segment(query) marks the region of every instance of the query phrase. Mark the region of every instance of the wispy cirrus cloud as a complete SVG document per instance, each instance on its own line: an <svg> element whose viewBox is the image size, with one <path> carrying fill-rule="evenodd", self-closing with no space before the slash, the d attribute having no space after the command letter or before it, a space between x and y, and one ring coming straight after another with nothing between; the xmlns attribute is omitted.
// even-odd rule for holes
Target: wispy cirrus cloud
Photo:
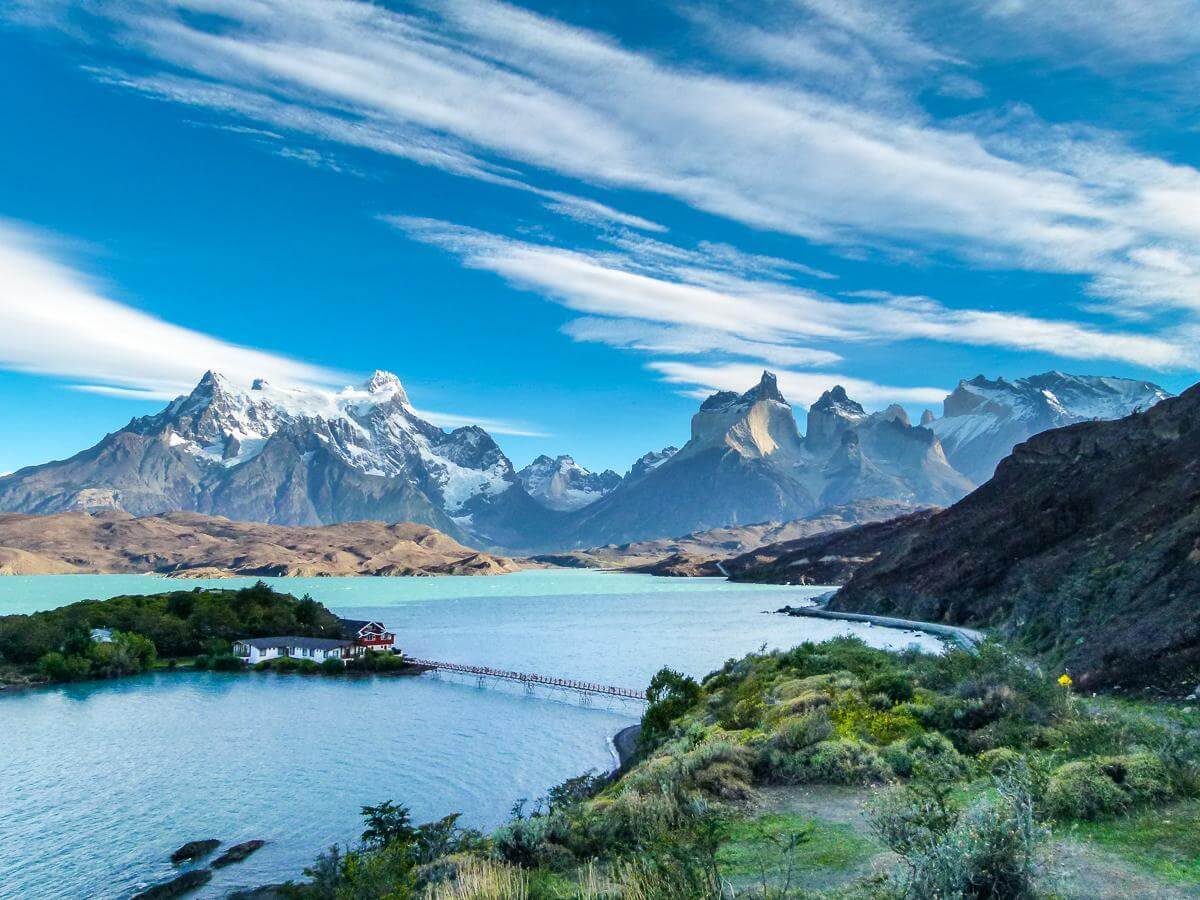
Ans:
<svg viewBox="0 0 1200 900"><path fill-rule="evenodd" d="M342 373L280 355L234 344L163 320L103 296L102 290L93 280L57 260L53 242L44 235L10 222L0 222L0 365L11 370L87 381L76 389L147 399L168 399L190 390L207 369L219 370L233 379L248 382L258 377L272 377L286 382L330 384L346 379Z"/></svg>
<svg viewBox="0 0 1200 900"><path fill-rule="evenodd" d="M698 352L707 344L707 350L745 356L758 347L757 359L779 361L783 346L801 355L816 352L804 342L843 344L927 340L953 344L1041 351L1072 359L1113 359L1156 368L1180 368L1195 365L1197 358L1191 342L1173 333L1166 336L1096 328L1081 323L1006 312L950 308L930 298L897 295L881 291L847 292L838 298L793 284L699 265L697 255L682 249L675 259L656 241L646 256L639 256L637 243L627 245L624 253L572 250L519 240L434 220L395 216L386 220L412 237L458 255L466 266L493 272L516 286L533 290L579 312L619 320L637 320L670 327L636 339L626 326L585 324L568 327L574 337L650 351L676 346L675 352Z"/></svg>
<svg viewBox="0 0 1200 900"><path fill-rule="evenodd" d="M492 0L454 0L404 13L353 0L184 0L97 2L86 7L113 23L125 45L143 54L151 70L113 78L114 82L179 102L406 158L469 177L546 195L535 182L542 171L596 185L664 194L708 213L821 242L945 254L971 265L1082 275L1114 313L1131 306L1173 309L1195 316L1200 305L1200 240L1185 212L1200 207L1200 171L1132 150L1111 135L1067 136L1034 122L1013 122L1002 137L973 120L935 122L911 104L896 110L794 81L724 75L700 64L684 68L624 48L608 37ZM883 59L957 70L957 61L913 32L903 15L875 4L799 0L802 15ZM545 198L552 207L643 229L657 224L634 214ZM1144 254L1158 245L1172 248L1189 271L1168 276Z"/></svg>
<svg viewBox="0 0 1200 900"><path fill-rule="evenodd" d="M127 399L165 401L190 391L206 370L217 370L236 383L249 385L255 378L266 378L277 383L329 387L345 384L354 377L344 372L231 342L165 321L105 296L101 285L58 259L63 250L53 239L26 226L0 220L0 368L69 380L69 389ZM475 418L457 413L430 411L427 418L448 428L473 423L500 434L535 436L543 432L505 421Z"/></svg>
<svg viewBox="0 0 1200 900"><path fill-rule="evenodd" d="M856 399L870 406L892 403L937 404L944 400L948 390L942 387L907 387L888 385L839 373L812 373L780 369L775 371L781 390L790 403L799 406L809 406L834 385L840 384ZM648 365L668 383L692 386L687 392L688 396L704 397L716 390L743 391L758 380L761 371L759 367L743 363L699 364L670 361L652 361Z"/></svg>

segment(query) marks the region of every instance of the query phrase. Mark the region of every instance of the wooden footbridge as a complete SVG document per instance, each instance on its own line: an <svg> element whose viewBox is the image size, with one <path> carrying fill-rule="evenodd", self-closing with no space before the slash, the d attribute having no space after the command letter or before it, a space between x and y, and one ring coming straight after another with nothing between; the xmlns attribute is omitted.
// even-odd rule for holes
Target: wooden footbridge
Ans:
<svg viewBox="0 0 1200 900"><path fill-rule="evenodd" d="M476 678L481 687L488 678L523 684L526 693L533 693L536 687L541 686L554 690L578 693L585 701L592 696L610 697L625 701L647 702L645 692L628 688L547 676L534 673L528 673L505 670L488 667L444 662L406 657L407 661L435 672L456 674Z"/></svg>

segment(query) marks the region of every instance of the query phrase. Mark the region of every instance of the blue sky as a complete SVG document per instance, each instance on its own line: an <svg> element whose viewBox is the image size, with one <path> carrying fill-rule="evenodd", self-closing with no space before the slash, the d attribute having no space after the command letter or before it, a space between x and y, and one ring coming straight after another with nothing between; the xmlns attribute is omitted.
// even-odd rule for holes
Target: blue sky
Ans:
<svg viewBox="0 0 1200 900"><path fill-rule="evenodd" d="M624 469L643 451L684 440L697 397L713 389L746 389L766 366L798 407L839 381L870 409L898 401L916 413L975 373L1016 377L1050 369L1145 378L1178 392L1196 380L1200 268L1200 122L1196 110L1200 9L1195 0L978 0L950 5L832 0L725 3L359 3L352 0L16 0L0 17L0 95L6 122L0 149L0 472L74 453L217 368L230 375L338 386L382 368L398 373L417 406L448 426L475 421L491 429L519 466L540 452L571 453L587 467Z"/></svg>

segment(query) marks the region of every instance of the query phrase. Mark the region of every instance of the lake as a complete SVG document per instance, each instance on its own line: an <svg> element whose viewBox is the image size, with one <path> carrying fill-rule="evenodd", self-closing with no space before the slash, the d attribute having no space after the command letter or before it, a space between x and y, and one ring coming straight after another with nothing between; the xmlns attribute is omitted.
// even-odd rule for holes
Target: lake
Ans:
<svg viewBox="0 0 1200 900"><path fill-rule="evenodd" d="M520 688L431 677L354 679L179 672L0 695L0 897L122 897L173 875L168 854L186 840L215 837L228 844L257 837L271 842L244 863L225 868L199 896L221 897L231 890L296 877L320 849L358 837L360 806L390 799L410 805L418 822L461 811L465 823L489 829L503 821L515 800L537 797L566 777L614 766L611 735L640 716L640 707L595 699L590 705L543 690L529 697ZM715 579L674 579L583 571L545 570L498 577L266 579L280 590L310 594L343 616L381 619L397 632L397 644L412 655L643 688L658 667L669 665L699 677L734 655L854 632L875 645L939 647L932 637L852 624L771 615L772 610L822 592L820 588L738 585ZM0 577L0 614L51 608L83 598L251 583L253 578L190 583L145 576Z"/></svg>

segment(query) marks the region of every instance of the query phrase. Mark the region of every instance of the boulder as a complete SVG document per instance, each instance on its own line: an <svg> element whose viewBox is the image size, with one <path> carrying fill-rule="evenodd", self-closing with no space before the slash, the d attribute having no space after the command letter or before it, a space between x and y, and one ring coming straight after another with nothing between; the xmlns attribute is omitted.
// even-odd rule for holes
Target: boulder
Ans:
<svg viewBox="0 0 1200 900"><path fill-rule="evenodd" d="M251 840L231 846L220 856L215 859L211 865L215 868L220 868L242 861L266 844L264 840Z"/></svg>
<svg viewBox="0 0 1200 900"><path fill-rule="evenodd" d="M222 843L216 839L201 839L187 842L172 853L170 858L173 863L180 863L192 861L210 853Z"/></svg>
<svg viewBox="0 0 1200 900"><path fill-rule="evenodd" d="M206 884L212 879L213 875L212 871L208 869L199 869L186 872L167 882L154 886L134 895L133 900L166 900L181 896Z"/></svg>

